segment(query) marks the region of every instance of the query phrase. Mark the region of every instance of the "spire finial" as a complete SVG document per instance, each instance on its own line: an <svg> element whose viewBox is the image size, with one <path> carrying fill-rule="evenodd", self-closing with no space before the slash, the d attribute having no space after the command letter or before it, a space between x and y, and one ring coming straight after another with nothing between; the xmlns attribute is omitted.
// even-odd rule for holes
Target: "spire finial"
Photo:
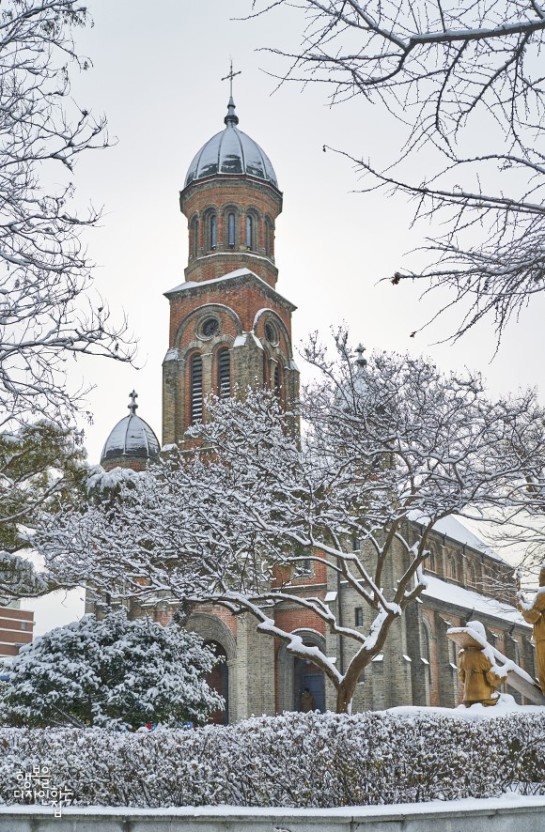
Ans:
<svg viewBox="0 0 545 832"><path fill-rule="evenodd" d="M227 125L231 124L235 125L238 124L239 120L235 113L235 106L233 98L233 78L241 73L242 71L233 72L233 62L231 58L230 65L230 72L220 80L229 80L230 84L230 95L228 105L228 112L224 119L224 123Z"/></svg>
<svg viewBox="0 0 545 832"><path fill-rule="evenodd" d="M366 349L361 343L356 347L355 351L357 354L356 363L359 368L363 368L367 365L367 360L363 357L363 353L364 353Z"/></svg>
<svg viewBox="0 0 545 832"><path fill-rule="evenodd" d="M129 397L131 400L130 405L129 403L128 408L133 416L134 415L135 415L138 405L136 403L136 399L138 396L134 389L133 390L129 395Z"/></svg>
<svg viewBox="0 0 545 832"><path fill-rule="evenodd" d="M230 80L230 97L232 100L233 94L233 78L238 75L242 73L242 71L233 72L233 62L231 57L230 64L230 72L220 80Z"/></svg>

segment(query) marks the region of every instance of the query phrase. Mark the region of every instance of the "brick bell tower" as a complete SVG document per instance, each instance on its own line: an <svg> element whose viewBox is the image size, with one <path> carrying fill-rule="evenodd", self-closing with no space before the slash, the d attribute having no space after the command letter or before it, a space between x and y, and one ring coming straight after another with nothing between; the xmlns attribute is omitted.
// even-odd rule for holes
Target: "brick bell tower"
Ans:
<svg viewBox="0 0 545 832"><path fill-rule="evenodd" d="M187 428L203 418L205 398L212 393L226 398L250 387L266 387L276 392L284 406L298 398L299 374L293 360L291 338L291 313L297 308L276 291L278 271L274 259L275 222L282 209L282 197L271 162L259 145L239 128L232 94L224 120L225 128L207 141L191 162L180 197L180 207L188 222L189 255L184 282L166 293L170 306L169 348L163 363L163 444L180 443Z"/></svg>

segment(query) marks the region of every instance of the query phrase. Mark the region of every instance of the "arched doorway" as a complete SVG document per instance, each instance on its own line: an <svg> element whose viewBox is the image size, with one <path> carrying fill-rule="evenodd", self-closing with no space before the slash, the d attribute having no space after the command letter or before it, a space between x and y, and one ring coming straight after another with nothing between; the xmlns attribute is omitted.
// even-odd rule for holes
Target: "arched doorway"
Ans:
<svg viewBox="0 0 545 832"><path fill-rule="evenodd" d="M209 722L213 724L223 725L228 723L229 703L228 699L229 683L229 673L227 661L227 654L224 648L217 641L204 641L204 645L211 649L219 660L213 669L208 675L206 680L209 686L223 697L225 702L225 706L223 710L219 710L213 713L209 718Z"/></svg>
<svg viewBox="0 0 545 832"><path fill-rule="evenodd" d="M277 656L278 688L277 712L296 711L303 711L303 704L301 697L307 687L312 697L311 709L325 712L325 676L322 670L308 658L295 657L283 643L279 648ZM301 637L305 646L310 647L317 647L324 653L326 646L325 639L321 633L309 628L293 631Z"/></svg>
<svg viewBox="0 0 545 832"><path fill-rule="evenodd" d="M294 710L299 711L317 710L323 713L325 712L325 681L323 671L310 660L297 657L294 660L294 673L293 677L294 699Z"/></svg>

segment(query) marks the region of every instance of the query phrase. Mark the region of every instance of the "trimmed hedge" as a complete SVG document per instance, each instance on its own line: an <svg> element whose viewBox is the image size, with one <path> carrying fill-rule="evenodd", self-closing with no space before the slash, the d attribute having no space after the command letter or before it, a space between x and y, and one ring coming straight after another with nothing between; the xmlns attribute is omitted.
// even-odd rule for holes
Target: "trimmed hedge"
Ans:
<svg viewBox="0 0 545 832"><path fill-rule="evenodd" d="M0 729L0 803L40 803L30 797L15 796L22 772L31 773L34 766L50 768L52 784L73 789L76 804L144 807L193 806L226 804L245 806L330 807L494 796L513 789L535 794L545 794L545 713L519 714L478 721L434 715L405 716L371 712L351 716L315 713L253 718L233 726L204 728L193 731L163 730L150 733L114 733L98 729Z"/></svg>

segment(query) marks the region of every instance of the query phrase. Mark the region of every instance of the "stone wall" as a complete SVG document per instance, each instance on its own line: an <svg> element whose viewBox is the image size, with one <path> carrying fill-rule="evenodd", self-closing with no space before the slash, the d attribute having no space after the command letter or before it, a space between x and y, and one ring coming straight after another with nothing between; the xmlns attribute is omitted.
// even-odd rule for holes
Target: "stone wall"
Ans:
<svg viewBox="0 0 545 832"><path fill-rule="evenodd" d="M545 801L543 797L527 798L517 796L510 798L449 802L442 804L417 804L324 810L271 809L267 811L234 807L222 807L221 813L212 807L150 810L69 807L63 810L62 817L55 817L52 808L38 807L0 807L0 832L236 832L339 832L455 832L536 832L543 828Z"/></svg>

